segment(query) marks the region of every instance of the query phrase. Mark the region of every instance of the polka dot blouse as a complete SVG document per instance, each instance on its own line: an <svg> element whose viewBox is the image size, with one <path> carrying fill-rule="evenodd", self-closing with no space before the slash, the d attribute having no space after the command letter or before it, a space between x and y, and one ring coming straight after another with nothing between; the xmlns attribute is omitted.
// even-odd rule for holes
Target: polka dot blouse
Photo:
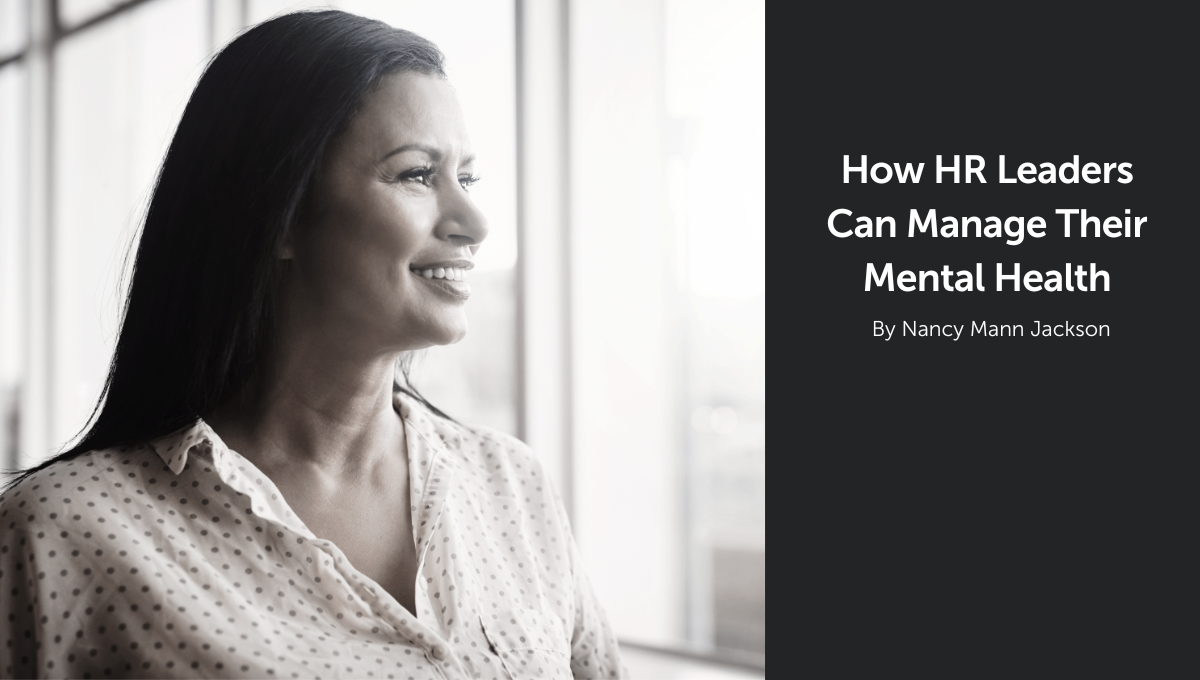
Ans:
<svg viewBox="0 0 1200 680"><path fill-rule="evenodd" d="M202 419L189 428L139 446L94 451L41 470L0 496L0 673L4 677L172 677L468 679L624 677L616 640L583 572L561 504L533 453L519 440L482 427L465 427L435 417L416 401L397 394L396 407L404 420L409 457L415 546L420 559L414 613L405 609L385 590L353 567L335 543L317 538L291 510L274 484L244 457L229 449Z"/></svg>

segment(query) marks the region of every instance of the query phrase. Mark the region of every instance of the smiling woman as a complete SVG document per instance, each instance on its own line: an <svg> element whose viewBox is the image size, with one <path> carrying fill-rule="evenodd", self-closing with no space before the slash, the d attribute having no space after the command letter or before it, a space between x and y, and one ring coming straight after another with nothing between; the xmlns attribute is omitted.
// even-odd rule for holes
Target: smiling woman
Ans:
<svg viewBox="0 0 1200 680"><path fill-rule="evenodd" d="M340 11L281 15L242 34L210 63L189 102L162 166L143 228L120 336L93 424L76 447L18 476L0 499L0 666L5 676L140 677L619 677L624 673L614 636L584 574L561 501L533 453L513 436L451 420L421 397L403 376L408 351L459 341L467 331L465 274L487 235L486 221L470 199L475 159L454 90L447 85L438 48L415 34Z"/></svg>
<svg viewBox="0 0 1200 680"><path fill-rule="evenodd" d="M471 293L460 272L471 269L473 257L487 234L486 220L471 201L467 189L479 179L472 173L474 158L456 96L444 79L420 73L408 72L384 76L367 97L347 131L333 147L312 199L310 213L285 243L283 253L294 274L284 286L284 308L301 323L319 323L329 329L321 336L340 346L387 347L394 351L406 351L461 341L468 328L464 304Z"/></svg>

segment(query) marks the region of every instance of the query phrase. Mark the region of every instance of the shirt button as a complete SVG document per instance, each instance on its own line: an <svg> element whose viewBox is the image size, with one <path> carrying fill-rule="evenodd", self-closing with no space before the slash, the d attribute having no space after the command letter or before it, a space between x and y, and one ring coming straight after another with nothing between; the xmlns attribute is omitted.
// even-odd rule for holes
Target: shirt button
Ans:
<svg viewBox="0 0 1200 680"><path fill-rule="evenodd" d="M434 658L440 661L445 659L447 655L447 651L444 645L437 645L432 648L431 652Z"/></svg>

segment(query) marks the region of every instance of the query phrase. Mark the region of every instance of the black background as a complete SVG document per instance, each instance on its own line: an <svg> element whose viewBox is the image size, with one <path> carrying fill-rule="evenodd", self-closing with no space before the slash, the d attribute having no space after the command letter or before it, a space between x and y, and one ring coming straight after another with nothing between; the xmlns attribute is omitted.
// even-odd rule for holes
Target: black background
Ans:
<svg viewBox="0 0 1200 680"><path fill-rule="evenodd" d="M999 7L920 13L904 7L882 11L856 6L839 17L829 13L788 21L779 8L768 17L769 130L768 249L771 440L770 484L771 589L797 599L771 608L773 668L781 669L794 637L784 622L800 621L808 677L860 677L882 671L953 677L1073 677L1096 671L1130 677L1156 677L1194 646L1197 519L1195 340L1196 135L1194 131L1195 45L1179 16L1094 9L1058 16ZM1053 322L1109 324L1111 338L929 338L873 338L874 320L956 324ZM1046 237L1009 247L1002 239L906 237L909 209L958 216L1043 216ZM1111 276L1110 292L995 292L997 262L1041 271L1094 262ZM866 262L902 270L983 268L986 292L863 292ZM1001 153L1012 176L1020 162L1132 163L1131 184L1000 184L995 180ZM1057 208L1086 208L1090 214L1147 216L1141 239L1063 238ZM835 239L825 224L837 208L897 219L897 238ZM854 161L926 164L920 184L842 182L845 154ZM936 155L983 155L987 184L935 183Z"/></svg>

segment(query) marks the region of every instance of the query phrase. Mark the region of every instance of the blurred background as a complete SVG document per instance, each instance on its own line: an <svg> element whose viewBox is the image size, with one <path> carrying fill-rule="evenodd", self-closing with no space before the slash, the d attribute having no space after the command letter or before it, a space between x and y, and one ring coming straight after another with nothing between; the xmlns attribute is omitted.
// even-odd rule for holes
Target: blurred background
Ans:
<svg viewBox="0 0 1200 680"><path fill-rule="evenodd" d="M492 225L472 279L471 332L460 344L423 351L415 362L414 383L431 401L460 420L483 423L515 434L534 446L557 482L595 587L625 648L634 677L762 677L765 666L765 0L349 0L327 3L263 0L0 0L0 467L33 465L76 439L96 403L114 345L131 253L156 170L191 91L210 57L248 26L290 10L333 6L417 32L440 46L464 110L484 179L471 190Z"/></svg>

